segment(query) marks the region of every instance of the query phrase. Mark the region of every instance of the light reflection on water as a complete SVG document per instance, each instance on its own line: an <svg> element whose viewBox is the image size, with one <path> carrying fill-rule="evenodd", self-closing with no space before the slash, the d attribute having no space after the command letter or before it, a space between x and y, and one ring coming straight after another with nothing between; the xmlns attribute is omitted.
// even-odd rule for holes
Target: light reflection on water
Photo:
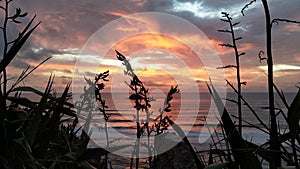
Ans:
<svg viewBox="0 0 300 169"><path fill-rule="evenodd" d="M193 105L189 105L190 100L181 100L179 95L175 95L174 99L171 103L171 107L172 111L167 114L186 132L186 133L191 143L198 147L207 147L210 143L211 139L199 145L198 139L200 135L203 136L209 136L214 132L213 129L204 128L203 126L205 123L207 113L211 103L210 97L208 93L201 93L200 95L199 110L194 110ZM136 112L134 108L128 109L116 110L112 99L109 93L104 93L103 95L109 108L108 109L107 113L111 115L108 124L111 127L116 131L121 133L129 137L136 137L136 127L135 116ZM268 106L267 93L245 93L243 96L258 114L261 119L268 125L269 123L268 109L263 108ZM248 140L258 144L264 143L268 138L268 136L259 130L249 126L248 124L244 123L245 127L243 129L243 137ZM152 93L152 96L157 100L150 103L152 104L151 110L154 111L151 118L157 117L159 108L163 105L164 98L159 94ZM243 106L243 119L248 122L257 126L259 126L258 122L246 106ZM230 102L226 102L226 108L231 115L237 115L236 110L236 105ZM126 108L130 102L128 99L129 94L125 93L120 93L120 98L124 100L116 104L127 104ZM283 117L279 115L280 127L283 131L289 127L284 122ZM296 94L293 93L287 93L286 98L289 104ZM277 96L277 107L283 109L285 113L286 111L285 107ZM198 115L195 121L191 120L191 115L197 111ZM141 121L146 119L145 113L141 111L140 116ZM236 98L234 94L229 93L226 98L234 99ZM184 114L180 121L176 120L179 112ZM97 121L102 119L102 117L99 113L99 116L94 116L93 120ZM220 137L222 137L220 126L216 130L219 134ZM119 138L114 138L110 130L110 136L117 142ZM99 137L94 139L100 142L103 137ZM237 123L237 119L232 117L233 121ZM171 127L168 132L174 132ZM219 120L214 120L217 125ZM191 131L187 131L191 126ZM127 140L122 138L122 142ZM185 104L184 108L180 107ZM216 137L216 135L214 134L211 136ZM98 136L102 134L95 134ZM95 132L97 131L95 127Z"/></svg>

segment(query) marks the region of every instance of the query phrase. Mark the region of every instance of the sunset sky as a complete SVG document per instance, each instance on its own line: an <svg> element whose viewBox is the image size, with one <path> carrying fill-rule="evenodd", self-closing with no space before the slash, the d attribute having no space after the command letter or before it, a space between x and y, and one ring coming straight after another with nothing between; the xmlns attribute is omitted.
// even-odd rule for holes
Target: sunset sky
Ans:
<svg viewBox="0 0 300 169"><path fill-rule="evenodd" d="M236 64L232 49L221 47L217 44L231 42L229 34L220 33L216 30L227 28L227 24L220 21L222 11L229 12L235 22L241 22L239 27L235 30L237 35L244 37L238 44L240 52L246 52L246 55L241 57L241 71L242 81L247 81L247 86L242 87L245 92L261 92L266 90L266 62L260 63L258 57L259 50L265 50L265 34L263 9L261 2L257 1L246 11L243 17L240 11L248 1L232 0L115 0L77 0L73 1L67 0L41 0L37 1L27 0L15 1L17 7L29 12L30 16L37 15L37 21L43 22L33 34L22 50L12 63L9 69L10 76L16 76L25 68L27 64L36 65L48 56L53 58L41 67L25 83L35 85L40 88L46 85L47 79L52 72L56 75L55 86L58 88L62 87L68 82L72 80L78 55L91 36L105 25L121 17L125 18L131 25L130 19L140 19L127 17L132 14L146 12L159 12L173 15L182 18L195 25L205 35L216 50L223 65ZM109 52L104 56L99 56L95 53L87 55L86 63L93 63L93 57L106 57L97 70L103 70L110 69L112 74L117 73L122 74L122 70L117 67L121 64L116 60L113 50L115 49L129 56L135 69L141 76L147 86L155 88L168 86L176 84L174 80L176 75L181 76L183 81L189 78L190 72L196 76L190 79L201 86L204 81L209 79L203 64L191 49L173 37L179 37L192 43L204 46L207 42L183 28L170 25L167 36L156 34L137 34L113 44L109 44L117 39L114 34L107 34L102 37L102 46L89 46L93 51L110 45ZM300 25L296 24L279 23L273 27L273 42L274 72L275 82L282 91L296 91L300 81ZM269 2L272 18L286 18L300 21L300 0L271 0ZM140 29L145 29L143 24L134 27L119 23L113 31L126 32L135 32ZM149 29L162 30L161 23L153 19L143 20ZM225 70L226 77L235 84L235 69ZM190 71L181 67L180 61L183 61ZM87 69L86 73L93 74L97 73ZM16 28L11 28L10 32L16 32ZM158 71L167 67L167 71Z"/></svg>

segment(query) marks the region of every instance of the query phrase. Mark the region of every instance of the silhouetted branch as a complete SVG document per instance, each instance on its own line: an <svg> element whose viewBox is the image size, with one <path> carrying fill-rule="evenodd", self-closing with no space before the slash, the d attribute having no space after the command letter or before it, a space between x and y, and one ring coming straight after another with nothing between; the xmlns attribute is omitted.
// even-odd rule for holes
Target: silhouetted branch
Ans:
<svg viewBox="0 0 300 169"><path fill-rule="evenodd" d="M240 24L240 22L235 22L237 23L233 23L232 26L234 27Z"/></svg>
<svg viewBox="0 0 300 169"><path fill-rule="evenodd" d="M266 53L263 51L259 51L259 55L258 53L260 63L262 63L263 60L269 60L265 57L262 56Z"/></svg>
<svg viewBox="0 0 300 169"><path fill-rule="evenodd" d="M221 17L226 17L228 22L233 18L229 17L229 13L225 12L221 12L221 13L223 16ZM222 20L222 19L221 18L221 20Z"/></svg>
<svg viewBox="0 0 300 169"><path fill-rule="evenodd" d="M221 67L217 67L217 69L222 69L233 68L237 68L237 66L235 65L228 65Z"/></svg>
<svg viewBox="0 0 300 169"><path fill-rule="evenodd" d="M227 18L224 20L227 20L229 24L230 32L231 34L232 44L225 44L227 43L220 44L220 46L229 47L229 48L233 48L235 56L236 61L236 65L228 65L221 68L232 68L232 67L236 68L236 72L238 91L239 95L238 96L237 102L238 106L239 122L239 131L242 136L242 114L241 103L241 99L240 97L242 89L241 90L241 85L240 68L240 64L239 57L246 54L245 53L245 52L240 53L238 50L237 43L237 41L242 39L242 37L236 37L234 30L234 27L241 23L239 22L232 23L232 19L229 15L229 13L223 12L222 11L223 16L221 17Z"/></svg>
<svg viewBox="0 0 300 169"><path fill-rule="evenodd" d="M230 44L226 44L225 43L221 44L218 44L223 47L234 48L234 46Z"/></svg>
<svg viewBox="0 0 300 169"><path fill-rule="evenodd" d="M21 18L28 16L26 15L29 13L24 12L26 13L21 13L21 9L20 8L16 8L16 11L14 15L7 18L7 19L12 21L13 22L19 24L23 22L20 21L16 19Z"/></svg>
<svg viewBox="0 0 300 169"><path fill-rule="evenodd" d="M238 54L239 57L245 55L247 53L243 52Z"/></svg>
<svg viewBox="0 0 300 169"><path fill-rule="evenodd" d="M247 85L247 81L243 81L242 83L241 81L241 85L245 85L246 86Z"/></svg>
<svg viewBox="0 0 300 169"><path fill-rule="evenodd" d="M273 19L271 23L271 26L273 26L273 24L277 24L278 26L279 22L284 22L296 24L300 24L300 22L299 21L291 20L287 19L277 18L275 19Z"/></svg>
<svg viewBox="0 0 300 169"><path fill-rule="evenodd" d="M229 30L217 30L220 32L229 33L233 33Z"/></svg>
<svg viewBox="0 0 300 169"><path fill-rule="evenodd" d="M226 79L225 79L227 83L227 87L229 85L234 91L235 93L239 95L241 99L244 103L249 109L260 123L261 125L267 129L267 131L270 131L269 127L263 122L255 111L249 104L242 96L243 95L239 94L238 90L232 85L234 84L232 84Z"/></svg>
<svg viewBox="0 0 300 169"><path fill-rule="evenodd" d="M240 40L242 39L242 37L239 37L234 39L237 40L235 41Z"/></svg>
<svg viewBox="0 0 300 169"><path fill-rule="evenodd" d="M243 16L245 16L244 12L248 7L249 9L249 5L250 6L255 2L257 1L255 0L253 0L251 1L242 8L241 12Z"/></svg>

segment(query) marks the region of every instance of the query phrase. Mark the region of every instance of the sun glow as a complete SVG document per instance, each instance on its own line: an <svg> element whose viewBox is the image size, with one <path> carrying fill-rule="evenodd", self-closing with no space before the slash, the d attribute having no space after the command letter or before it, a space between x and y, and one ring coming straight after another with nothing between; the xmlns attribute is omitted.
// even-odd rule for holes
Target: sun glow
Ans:
<svg viewBox="0 0 300 169"><path fill-rule="evenodd" d="M104 71L109 69L111 74L116 73L123 73L125 67L121 66L121 62L117 60L115 54L114 50L118 50L128 58L136 74L143 79L147 81L155 81L157 85L165 85L169 87L170 85L174 85L175 81L170 80L175 77L182 79L177 81L181 83L191 80L195 82L199 82L199 79L208 79L205 69L201 70L202 64L198 56L195 55L191 49L182 43L178 40L170 37L158 34L142 34L133 36L121 41L114 46L101 61L100 65L98 70ZM197 65L198 69L195 67L195 63L199 63Z"/></svg>

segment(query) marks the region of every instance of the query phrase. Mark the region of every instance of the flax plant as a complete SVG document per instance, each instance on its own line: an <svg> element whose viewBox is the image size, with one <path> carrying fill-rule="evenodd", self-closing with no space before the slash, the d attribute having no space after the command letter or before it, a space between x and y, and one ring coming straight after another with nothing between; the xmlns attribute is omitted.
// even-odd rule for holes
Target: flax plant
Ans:
<svg viewBox="0 0 300 169"><path fill-rule="evenodd" d="M270 163L270 169L275 169L281 166L281 153L280 148L281 144L278 140L279 135L278 128L277 120L275 110L275 106L274 91L273 87L274 83L273 70L273 63L272 42L272 25L275 23L282 22L295 23L299 23L299 22L287 19L278 18L272 19L271 18L271 14L269 8L268 1L266 0L261 0L261 2L263 6L265 18L266 44L266 53L267 57L262 57L261 54L265 53L261 51L259 55L260 61L265 60L267 61L268 71L268 85L269 107L269 112L271 121L270 136L271 143L270 145L270 149L275 152L272 155L272 159ZM248 4L247 3L241 11L244 16L244 11L251 5L256 2L256 0L252 0ZM298 162L296 162L296 166L298 166Z"/></svg>
<svg viewBox="0 0 300 169"><path fill-rule="evenodd" d="M232 43L232 44L223 43L218 45L230 48L231 48L234 50L236 65L227 65L221 68L235 68L236 70L237 86L238 90L237 91L238 97L237 101L238 111L238 129L241 135L242 135L242 103L241 98L242 90L241 88L242 84L246 85L246 82L241 82L240 69L240 57L246 54L244 53L246 52L241 52L241 53L238 51L237 42L238 41L242 39L242 37L236 37L236 35L234 31L234 28L240 24L240 22L233 23L232 20L232 19L228 13L224 12L222 12L223 18L226 18L220 20L229 24L229 30L226 29L222 30L218 30L219 32L228 33L231 35Z"/></svg>

